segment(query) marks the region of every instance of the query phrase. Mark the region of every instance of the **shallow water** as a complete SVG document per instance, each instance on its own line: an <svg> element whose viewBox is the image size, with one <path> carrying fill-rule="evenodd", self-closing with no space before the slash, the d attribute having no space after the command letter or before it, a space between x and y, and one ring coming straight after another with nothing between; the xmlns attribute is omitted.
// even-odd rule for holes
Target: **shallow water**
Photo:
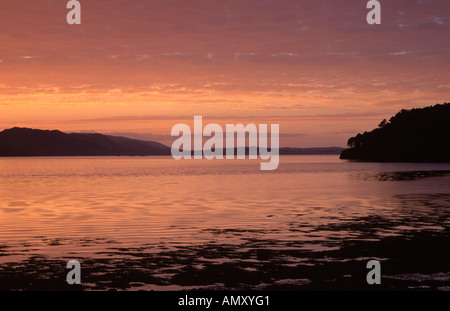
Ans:
<svg viewBox="0 0 450 311"><path fill-rule="evenodd" d="M341 161L337 156L282 156L277 171L260 171L258 160L176 161L169 157L85 157L63 158L0 158L0 278L11 281L1 285L1 289L67 289L65 262L72 259L81 261L83 272L82 289L298 289L374 289L367 285L365 264L370 258L379 259L383 268L383 289L450 289L450 270L448 249L450 220L450 164L374 163Z"/></svg>

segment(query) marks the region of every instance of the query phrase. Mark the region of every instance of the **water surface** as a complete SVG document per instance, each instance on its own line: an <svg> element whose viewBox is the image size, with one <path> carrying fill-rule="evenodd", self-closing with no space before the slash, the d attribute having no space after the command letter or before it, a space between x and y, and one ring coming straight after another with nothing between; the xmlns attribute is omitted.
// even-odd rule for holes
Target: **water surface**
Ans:
<svg viewBox="0 0 450 311"><path fill-rule="evenodd" d="M83 272L82 289L344 289L374 289L367 285L365 264L370 259L379 259L383 268L383 289L449 289L450 271L448 250L450 219L450 164L376 163L342 161L336 156L282 156L277 171L261 171L257 160L192 160L176 161L169 157L1 158L0 166L0 278L9 281L0 285L1 289L67 289L65 262L72 259L81 261Z"/></svg>

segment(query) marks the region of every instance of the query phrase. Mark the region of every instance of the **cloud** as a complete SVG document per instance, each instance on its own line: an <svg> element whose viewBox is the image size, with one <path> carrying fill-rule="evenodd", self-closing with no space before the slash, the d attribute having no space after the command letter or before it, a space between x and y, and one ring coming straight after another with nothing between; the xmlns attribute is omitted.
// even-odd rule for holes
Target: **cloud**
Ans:
<svg viewBox="0 0 450 311"><path fill-rule="evenodd" d="M350 112L344 113L322 114L294 115L271 115L267 116L261 115L233 115L221 116L207 115L203 116L204 122L225 121L234 123L247 121L250 122L254 120L267 121L275 122L276 121L288 120L292 121L303 120L314 120L321 119L325 120L350 119L359 119L376 118L387 114L377 111L356 113ZM152 115L129 115L127 116L117 116L100 118L67 120L67 122L80 123L103 123L142 122L161 121L188 122L193 121L194 115L177 116L167 115L162 115L158 116Z"/></svg>
<svg viewBox="0 0 450 311"><path fill-rule="evenodd" d="M147 122L170 124L200 114L222 120L278 120L289 123L293 132L310 133L301 127L310 120L311 131L322 131L311 122L328 122L329 132L338 131L340 126L360 128L361 124L380 117L386 117L400 109L427 105L448 100L448 74L446 66L450 52L449 1L436 0L418 1L401 0L382 2L382 25L367 26L365 1L346 0L322 2L314 0L229 0L225 1L195 0L148 1L94 0L82 2L82 25L71 27L65 23L66 7L55 1L14 0L0 3L0 27L2 83L0 87L1 119L10 122L58 122L62 126L82 127L97 128L95 124L128 127L137 131Z"/></svg>
<svg viewBox="0 0 450 311"><path fill-rule="evenodd" d="M402 52L397 52L389 53L389 55L400 56L409 54L413 53L410 51L400 51Z"/></svg>

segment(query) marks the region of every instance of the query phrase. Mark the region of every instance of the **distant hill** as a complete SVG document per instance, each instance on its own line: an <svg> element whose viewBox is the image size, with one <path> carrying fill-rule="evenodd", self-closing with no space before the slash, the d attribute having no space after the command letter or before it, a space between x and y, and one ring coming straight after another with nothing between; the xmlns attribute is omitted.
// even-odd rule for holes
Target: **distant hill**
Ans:
<svg viewBox="0 0 450 311"><path fill-rule="evenodd" d="M279 149L279 155L338 155L346 148L336 147L323 147L301 148L283 147ZM223 149L222 150L224 157L228 150L232 153L237 154L237 148L232 149ZM249 156L249 147L245 147L245 155ZM209 151L205 150L204 149L203 154L211 154ZM257 154L260 155L260 150L257 149ZM194 155L194 151L191 151L192 155ZM217 152L220 153L220 151Z"/></svg>
<svg viewBox="0 0 450 311"><path fill-rule="evenodd" d="M348 140L349 149L344 150L341 154L340 159L347 159L390 162L450 162L450 103L445 103L423 108L408 110L402 110L394 116L388 122L385 118L379 125L379 127L369 132L360 133Z"/></svg>
<svg viewBox="0 0 450 311"><path fill-rule="evenodd" d="M0 132L0 156L88 156L137 156L160 155L171 155L171 148L157 142L137 140L118 136L112 136L100 134L95 134L73 133L68 134L57 130L44 130L14 127ZM282 155L327 155L338 155L344 149L337 147L322 147L318 148L280 148L279 153ZM246 148L246 154L248 154L248 148ZM238 153L235 148L234 153Z"/></svg>
<svg viewBox="0 0 450 311"><path fill-rule="evenodd" d="M338 155L346 148L336 147L324 147L302 148L292 148L286 147L284 148L280 148L280 155Z"/></svg>
<svg viewBox="0 0 450 311"><path fill-rule="evenodd" d="M122 137L110 136L99 134L85 134L75 133L67 134L57 130L41 130L15 127L0 132L0 156L135 156L158 155L170 155L170 148L160 143L149 141L141 141Z"/></svg>

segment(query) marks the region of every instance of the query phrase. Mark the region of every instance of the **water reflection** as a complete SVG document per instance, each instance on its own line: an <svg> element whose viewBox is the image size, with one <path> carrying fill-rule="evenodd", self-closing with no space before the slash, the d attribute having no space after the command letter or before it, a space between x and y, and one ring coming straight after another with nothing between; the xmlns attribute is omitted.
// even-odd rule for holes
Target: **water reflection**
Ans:
<svg viewBox="0 0 450 311"><path fill-rule="evenodd" d="M267 175L243 162L174 162L166 158L120 159L113 158L95 159L25 159L0 161L0 279L9 281L0 283L0 289L165 289L370 289L365 281L367 259L377 258L382 261L383 271L382 289L447 289L449 282L449 254L445 251L449 241L450 215L449 171L443 164L433 165L354 163L342 162L330 156L320 157L282 157L281 170ZM81 286L68 288L64 281L66 273L65 262L75 258L82 263L83 281Z"/></svg>

